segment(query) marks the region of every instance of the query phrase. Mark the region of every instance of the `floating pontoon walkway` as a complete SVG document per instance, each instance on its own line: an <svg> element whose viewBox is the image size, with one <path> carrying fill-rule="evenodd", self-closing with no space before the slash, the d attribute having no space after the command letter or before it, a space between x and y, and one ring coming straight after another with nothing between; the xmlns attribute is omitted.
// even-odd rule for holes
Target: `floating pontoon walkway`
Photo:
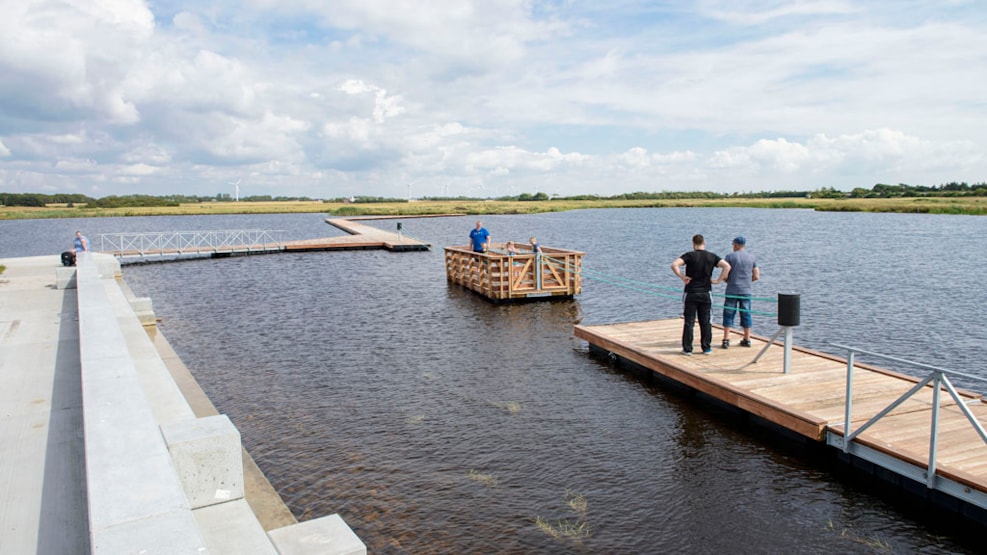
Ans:
<svg viewBox="0 0 987 555"><path fill-rule="evenodd" d="M712 355L681 355L682 319L673 319L592 326L575 326L575 336L588 341L593 348L619 357L816 441L824 442L838 449L982 509L987 509L987 439L982 431L987 422L987 406L980 395L956 389L956 399L944 388L920 383L924 380L866 364L792 346L790 372L784 373L782 345L770 347L756 363L751 363L768 341L764 338L752 337L753 348L738 347L740 336L733 336L733 347L723 350L716 339ZM851 422L849 443L844 441L846 414ZM845 404L850 390L851 405ZM848 369L852 378L848 389ZM912 389L913 395L901 400ZM721 336L714 330L714 339Z"/></svg>
<svg viewBox="0 0 987 555"><path fill-rule="evenodd" d="M399 223L395 232L386 231L375 227L359 223L358 220L375 220L406 219L428 217L454 216L452 213L441 215L409 216L373 216L342 218L326 218L325 222L347 232L348 236L326 238L292 242L286 247L287 251L375 249L381 248L393 251L416 251L429 250L432 245L402 234Z"/></svg>
<svg viewBox="0 0 987 555"><path fill-rule="evenodd" d="M394 251L428 251L432 245L402 234L399 226L395 233L355 222L359 220L450 216L446 215L424 216L372 216L356 218L326 218L326 222L347 232L350 235L303 240L285 241L280 240L281 230L253 230L189 231L138 233L117 233L100 235L97 244L93 245L94 250L121 258L157 256L170 257L221 257L290 252L379 249Z"/></svg>

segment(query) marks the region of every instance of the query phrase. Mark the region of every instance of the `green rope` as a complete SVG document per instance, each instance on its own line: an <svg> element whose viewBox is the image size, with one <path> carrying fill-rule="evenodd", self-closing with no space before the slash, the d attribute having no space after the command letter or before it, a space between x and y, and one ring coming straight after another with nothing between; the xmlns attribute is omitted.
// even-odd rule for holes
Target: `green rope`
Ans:
<svg viewBox="0 0 987 555"><path fill-rule="evenodd" d="M542 254L543 258L554 264L603 283L632 290L659 297L678 300L682 300L682 293L680 289L643 282L619 276L614 276L593 270L589 270L585 268L576 268L574 264L568 263ZM753 310L714 304L711 308L727 309L727 308L741 312L746 312L753 315L776 316L778 313ZM662 289L679 293L676 295L670 295L656 292L653 289ZM773 301L776 299L764 298L751 298L755 300ZM638 286L648 287L652 289L644 289ZM724 295L715 295L720 296L727 297ZM732 296L734 298L742 298Z"/></svg>

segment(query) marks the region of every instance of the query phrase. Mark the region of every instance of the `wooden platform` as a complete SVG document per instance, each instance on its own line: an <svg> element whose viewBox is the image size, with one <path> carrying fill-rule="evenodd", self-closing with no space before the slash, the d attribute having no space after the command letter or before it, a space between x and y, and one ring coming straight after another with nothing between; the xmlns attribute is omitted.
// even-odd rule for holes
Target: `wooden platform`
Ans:
<svg viewBox="0 0 987 555"><path fill-rule="evenodd" d="M790 374L783 371L783 349L780 344L771 346L756 364L751 362L766 344L767 338L753 337L751 349L737 346L741 337L733 334L730 349L721 349L722 328L714 329L714 349L711 355L694 354L689 357L681 354L682 318L595 326L575 326L575 335L597 348L639 365L816 441L841 442L844 430L847 364L845 359L793 346ZM921 469L928 469L933 398L933 387L926 386L856 438L856 443L884 456ZM940 401L940 416L936 463L937 475L982 494L987 491L987 446L950 396L943 391ZM861 426L917 384L919 379L879 367L855 363L851 432ZM981 395L960 390L963 401L983 427L987 425L987 407Z"/></svg>
<svg viewBox="0 0 987 555"><path fill-rule="evenodd" d="M570 298L581 292L583 252L541 246L541 254L532 253L529 245L518 244L519 253L513 256L508 255L505 244L493 244L489 252L477 253L472 251L469 245L445 247L445 260L447 281L467 288L496 302L559 298Z"/></svg>
<svg viewBox="0 0 987 555"><path fill-rule="evenodd" d="M284 251L345 250L370 249L384 249L392 251L418 251L431 249L431 245L398 232L395 228L393 232L360 223L356 220L409 219L423 216L374 216L372 217L335 218L326 218L325 222L347 232L350 235L288 242L284 247Z"/></svg>

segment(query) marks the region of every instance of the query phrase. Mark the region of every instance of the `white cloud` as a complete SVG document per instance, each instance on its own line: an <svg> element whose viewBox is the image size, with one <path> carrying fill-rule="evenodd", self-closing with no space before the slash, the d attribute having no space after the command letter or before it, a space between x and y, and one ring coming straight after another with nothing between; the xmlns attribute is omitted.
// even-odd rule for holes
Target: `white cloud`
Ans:
<svg viewBox="0 0 987 555"><path fill-rule="evenodd" d="M136 108L119 85L153 32L153 17L143 2L136 0L84 0L36 1L6 3L0 29L0 73L6 75L0 88L0 98L11 101L21 109L42 118L59 118L82 117L106 120L111 123L134 123L140 118Z"/></svg>
<svg viewBox="0 0 987 555"><path fill-rule="evenodd" d="M186 11L182 11L175 15L172 20L175 27L180 30L195 35L203 35L208 32L208 28L199 16L193 13Z"/></svg>
<svg viewBox="0 0 987 555"><path fill-rule="evenodd" d="M166 191L215 194L215 185L248 174L257 194L403 196L402 185L414 181L417 195L435 195L454 186L467 191L536 191L577 194L670 189L734 190L872 186L875 182L933 183L984 180L987 170L982 126L987 110L978 94L987 87L987 73L969 70L987 65L987 37L981 31L984 15L973 3L915 0L907 11L892 2L708 0L689 8L630 2L598 7L582 3L533 3L522 0L412 2L408 0L342 0L328 4L304 0L255 0L202 4L183 0L162 4L133 0L28 0L6 6L0 25L0 174L4 188L38 190L55 185L115 194Z"/></svg>
<svg viewBox="0 0 987 555"><path fill-rule="evenodd" d="M140 163L127 166L121 167L119 172L126 175L137 176L145 176L154 174L160 172L161 168Z"/></svg>
<svg viewBox="0 0 987 555"><path fill-rule="evenodd" d="M949 181L948 176L958 169L965 172L984 163L984 154L969 142L934 143L890 129L880 129L830 137L824 134L814 135L803 144L790 142L784 139L760 140L749 146L731 148L715 152L705 164L711 171L732 171L744 176L765 175L801 177L814 180L816 176L872 176L874 183L857 183L866 188L879 181L919 183L929 185ZM928 175L941 175L936 181L907 179L903 176Z"/></svg>
<svg viewBox="0 0 987 555"><path fill-rule="evenodd" d="M849 14L859 10L851 2L828 0L808 0L779 2L775 0L706 0L698 3L700 11L712 18L742 25L761 25L779 18L799 16L816 16Z"/></svg>

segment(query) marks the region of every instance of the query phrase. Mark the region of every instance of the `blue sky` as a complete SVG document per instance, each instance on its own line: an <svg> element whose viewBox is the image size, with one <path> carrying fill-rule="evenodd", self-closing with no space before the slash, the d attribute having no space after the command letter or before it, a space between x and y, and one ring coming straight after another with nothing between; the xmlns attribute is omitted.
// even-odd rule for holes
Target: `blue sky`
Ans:
<svg viewBox="0 0 987 555"><path fill-rule="evenodd" d="M179 0L0 0L0 190L11 192L77 192L99 197L114 194L231 194L238 179L241 193L329 198L355 195L408 196L458 195L485 196L541 192L562 195L657 191L748 191L870 187L877 183L939 184L951 181L987 182L987 69L987 6L972 0L777 1L743 0L570 2L566 1L257 0L198 2Z"/></svg>

